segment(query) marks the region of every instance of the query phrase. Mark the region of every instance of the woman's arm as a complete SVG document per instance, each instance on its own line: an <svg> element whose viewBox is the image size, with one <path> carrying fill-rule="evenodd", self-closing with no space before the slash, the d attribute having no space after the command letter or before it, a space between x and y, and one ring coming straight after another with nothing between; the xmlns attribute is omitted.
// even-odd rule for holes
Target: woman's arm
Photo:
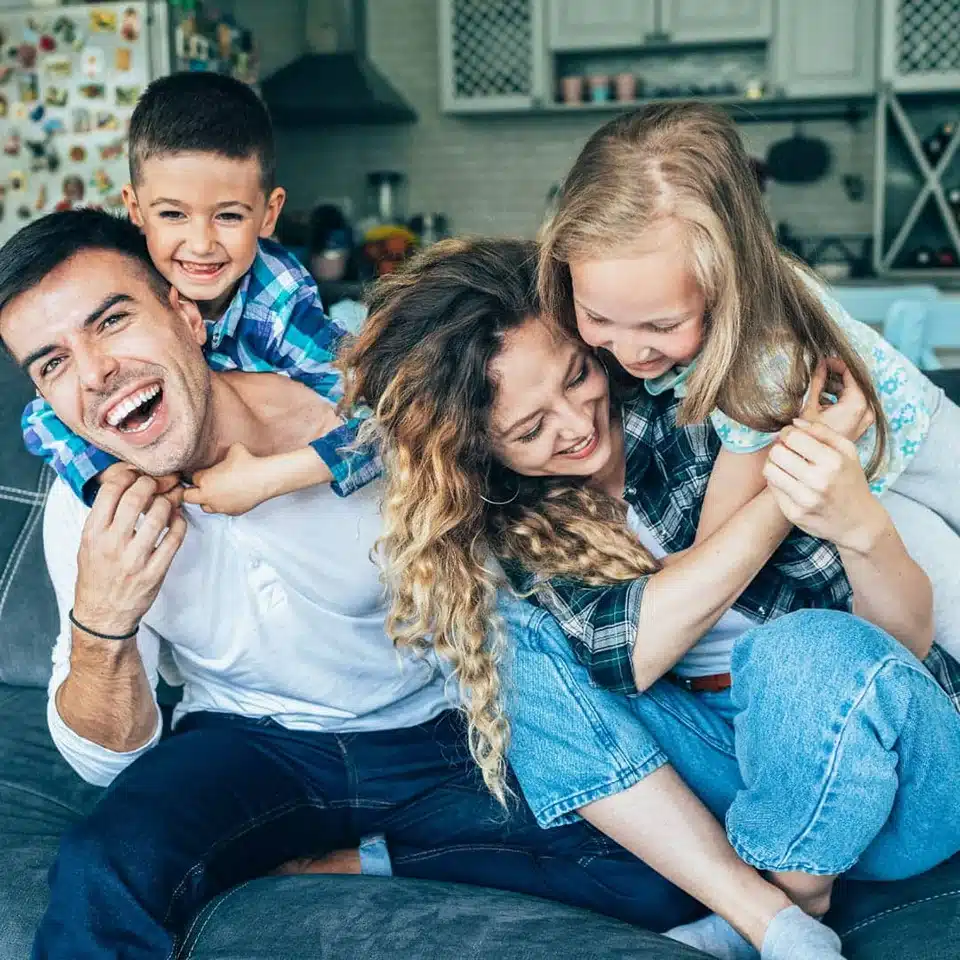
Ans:
<svg viewBox="0 0 960 960"><path fill-rule="evenodd" d="M765 472L769 487L787 519L808 533L836 544L854 594L854 612L890 633L922 660L929 654L933 639L933 599L931 583L922 569L910 557L882 503L871 493L853 444L823 423L797 422L796 427L786 429L771 452Z"/></svg>

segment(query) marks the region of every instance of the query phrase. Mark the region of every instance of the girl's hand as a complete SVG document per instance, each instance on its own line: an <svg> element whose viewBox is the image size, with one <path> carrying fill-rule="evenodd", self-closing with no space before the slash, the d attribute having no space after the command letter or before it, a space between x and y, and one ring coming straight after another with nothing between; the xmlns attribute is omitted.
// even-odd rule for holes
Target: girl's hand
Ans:
<svg viewBox="0 0 960 960"><path fill-rule="evenodd" d="M800 417L806 421L824 423L843 437L853 441L858 440L875 421L874 413L869 407L864 394L844 363L836 357L820 362L812 378L806 403ZM823 399L824 393L830 393L838 398L836 403Z"/></svg>
<svg viewBox="0 0 960 960"><path fill-rule="evenodd" d="M871 492L853 443L822 420L816 424L799 418L793 426L784 428L770 452L763 472L769 487L786 518L810 535L832 542L838 547L866 555L891 524L888 514Z"/></svg>

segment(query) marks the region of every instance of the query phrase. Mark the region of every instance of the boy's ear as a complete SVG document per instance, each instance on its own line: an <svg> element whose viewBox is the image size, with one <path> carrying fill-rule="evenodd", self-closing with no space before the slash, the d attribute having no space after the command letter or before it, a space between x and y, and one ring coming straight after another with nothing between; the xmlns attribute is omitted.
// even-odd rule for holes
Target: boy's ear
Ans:
<svg viewBox="0 0 960 960"><path fill-rule="evenodd" d="M128 183L123 186L121 193L123 201L130 219L135 225L142 229L144 225L144 219L132 183Z"/></svg>
<svg viewBox="0 0 960 960"><path fill-rule="evenodd" d="M259 236L263 238L268 238L273 234L276 224L284 205L286 197L286 191L281 187L276 187L269 195L267 199L266 211L259 232Z"/></svg>
<svg viewBox="0 0 960 960"><path fill-rule="evenodd" d="M183 321L200 346L203 346L207 338L206 325L196 303L192 300L182 295L172 284L169 293L169 304Z"/></svg>

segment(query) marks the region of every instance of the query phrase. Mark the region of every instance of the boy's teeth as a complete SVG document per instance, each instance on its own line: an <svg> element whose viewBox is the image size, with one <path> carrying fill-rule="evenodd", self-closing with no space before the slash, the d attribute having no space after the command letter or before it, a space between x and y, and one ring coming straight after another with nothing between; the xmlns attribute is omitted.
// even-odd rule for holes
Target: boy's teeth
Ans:
<svg viewBox="0 0 960 960"><path fill-rule="evenodd" d="M144 389L120 403L108 414L107 421L111 427L117 428L121 422L135 410L159 394L161 388L157 383L152 386Z"/></svg>

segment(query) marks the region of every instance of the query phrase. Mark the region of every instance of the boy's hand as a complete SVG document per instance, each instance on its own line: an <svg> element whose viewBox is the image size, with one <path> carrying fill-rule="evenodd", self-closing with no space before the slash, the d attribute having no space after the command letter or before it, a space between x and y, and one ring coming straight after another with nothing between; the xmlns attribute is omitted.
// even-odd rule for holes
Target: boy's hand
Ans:
<svg viewBox="0 0 960 960"><path fill-rule="evenodd" d="M275 494L271 464L272 458L253 456L242 443L231 445L223 461L211 467L194 473L192 479L193 485L184 491L184 502L199 505L204 512L224 514L234 516L244 514Z"/></svg>

